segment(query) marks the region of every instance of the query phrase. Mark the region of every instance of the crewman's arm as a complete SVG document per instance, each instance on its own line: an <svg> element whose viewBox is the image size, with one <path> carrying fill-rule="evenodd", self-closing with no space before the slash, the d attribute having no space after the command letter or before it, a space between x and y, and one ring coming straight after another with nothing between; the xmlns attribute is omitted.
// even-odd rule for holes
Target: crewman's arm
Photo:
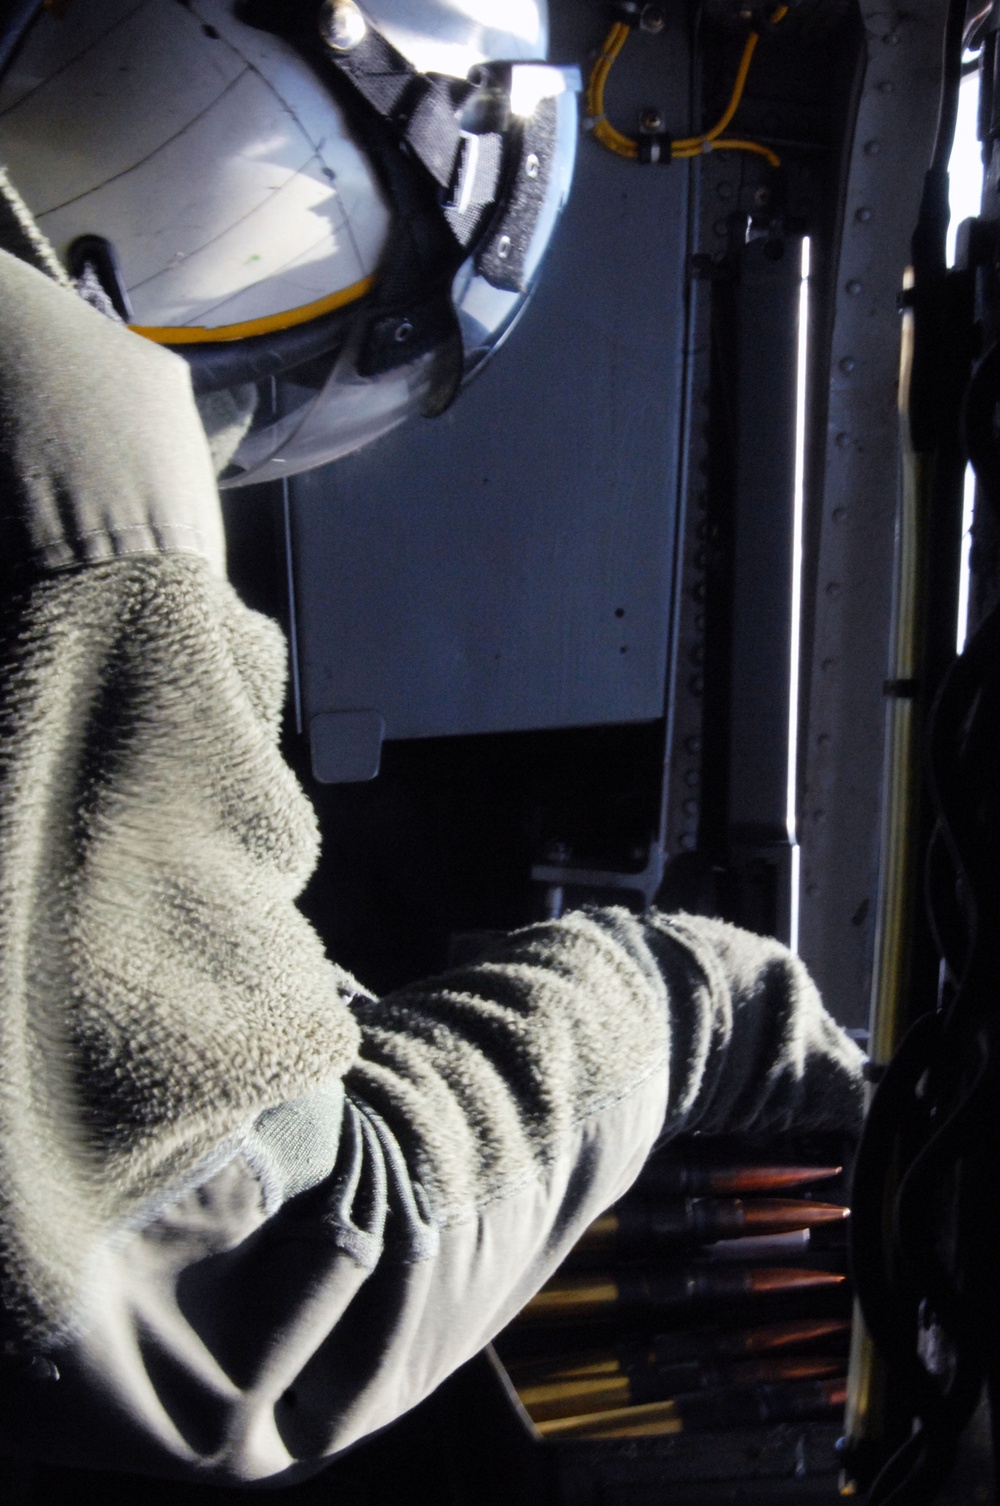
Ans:
<svg viewBox="0 0 1000 1506"><path fill-rule="evenodd" d="M278 751L285 651L278 629L244 607L224 579L217 494L183 363L105 320L31 259L0 208L0 277L0 532L5 574L0 700L0 1263L6 1340L0 1347L0 1450L48 1459L234 1480L260 1479L308 1468L409 1408L501 1327L556 1266L585 1224L626 1189L658 1137L681 1130L845 1126L859 1109L859 1055L825 1013L800 963L779 946L707 919L595 910L514 933L474 965L376 1001L325 955L294 903L316 859L316 821Z"/></svg>

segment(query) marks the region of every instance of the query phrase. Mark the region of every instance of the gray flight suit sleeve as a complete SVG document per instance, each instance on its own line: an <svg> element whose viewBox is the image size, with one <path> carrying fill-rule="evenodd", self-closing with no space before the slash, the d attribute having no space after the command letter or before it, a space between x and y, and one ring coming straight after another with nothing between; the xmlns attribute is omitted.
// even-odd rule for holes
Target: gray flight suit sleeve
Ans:
<svg viewBox="0 0 1000 1506"><path fill-rule="evenodd" d="M316 857L315 820L277 751L284 669L280 634L241 604L224 579L221 528L211 466L182 363L83 307L33 245L28 224L9 222L0 257L0 530L4 575L0 730L0 1450L15 1455L228 1482L293 1479L413 1406L509 1320L556 1266L586 1224L629 1186L658 1138L678 1131L850 1127L859 1113L860 1055L825 1013L803 966L780 945L706 918L594 909L513 933L475 963L377 1001L327 958L294 904Z"/></svg>
<svg viewBox="0 0 1000 1506"><path fill-rule="evenodd" d="M576 914L514 934L482 963L378 1001L356 1001L361 1047L343 1082L261 1114L236 1154L207 1180L111 1237L91 1275L83 1326L75 1340L41 1351L61 1377L20 1386L0 1415L8 1443L44 1457L231 1482L284 1478L291 1481L416 1404L505 1325L555 1268L589 1221L627 1189L656 1141L684 1129L844 1129L858 1116L859 1056L825 1013L800 963L777 944L705 918L604 911Z"/></svg>

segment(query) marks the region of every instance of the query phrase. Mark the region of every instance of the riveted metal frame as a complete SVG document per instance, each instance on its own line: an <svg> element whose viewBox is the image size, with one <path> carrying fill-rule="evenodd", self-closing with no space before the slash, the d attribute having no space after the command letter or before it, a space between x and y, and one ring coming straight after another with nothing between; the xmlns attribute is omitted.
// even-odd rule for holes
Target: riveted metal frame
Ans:
<svg viewBox="0 0 1000 1506"><path fill-rule="evenodd" d="M821 446L816 462L804 589L807 606L801 699L799 840L802 852L800 948L835 1016L851 1027L866 1024L873 950L884 723L883 684L886 675L897 486L897 381L899 340L897 302L933 135L945 3L935 0L904 10L862 0L866 55L843 199L830 338L815 351Z"/></svg>

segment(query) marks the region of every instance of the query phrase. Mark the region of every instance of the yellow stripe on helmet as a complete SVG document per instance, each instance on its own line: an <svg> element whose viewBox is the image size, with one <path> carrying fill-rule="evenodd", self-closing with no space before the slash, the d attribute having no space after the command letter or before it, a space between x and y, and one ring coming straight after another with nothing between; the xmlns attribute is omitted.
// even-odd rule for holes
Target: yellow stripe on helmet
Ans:
<svg viewBox="0 0 1000 1506"><path fill-rule="evenodd" d="M265 335L300 325L364 297L373 287L375 279L369 276L337 292L307 304L272 315L216 327L192 326L153 326L129 325L133 332L156 343L174 346L180 345L234 341L259 335Z"/></svg>

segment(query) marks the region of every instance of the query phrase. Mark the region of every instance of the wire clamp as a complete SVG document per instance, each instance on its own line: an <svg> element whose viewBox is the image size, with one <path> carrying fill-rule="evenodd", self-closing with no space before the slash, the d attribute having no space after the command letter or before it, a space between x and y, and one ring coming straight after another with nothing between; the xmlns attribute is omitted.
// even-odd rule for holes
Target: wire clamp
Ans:
<svg viewBox="0 0 1000 1506"><path fill-rule="evenodd" d="M645 165L661 163L669 164L672 157L673 138L671 133L660 131L641 131L638 137L638 162Z"/></svg>

